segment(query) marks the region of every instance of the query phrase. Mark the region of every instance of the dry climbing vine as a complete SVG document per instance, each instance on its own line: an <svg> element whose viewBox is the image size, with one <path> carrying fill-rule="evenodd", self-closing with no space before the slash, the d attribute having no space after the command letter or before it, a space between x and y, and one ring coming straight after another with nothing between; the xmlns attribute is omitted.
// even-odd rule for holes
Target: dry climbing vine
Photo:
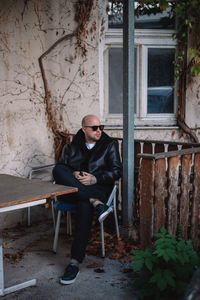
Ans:
<svg viewBox="0 0 200 300"><path fill-rule="evenodd" d="M74 56L74 59L76 59L78 55L86 56L87 52L86 45L84 40L88 35L88 31L87 27L93 5L94 0L78 0L75 6L76 13L75 14L75 20L78 24L76 29L71 33L63 36L53 43L38 59L42 77L43 81L45 94L44 99L44 103L45 103L48 121L47 126L53 131L54 138L55 157L57 161L63 146L66 142L68 131L59 131L60 124L58 124L54 113L53 114L51 99L51 92L46 75L46 73L43 62L44 58L51 53L53 49L54 49L60 44L65 41L70 40L73 38L76 38L76 44ZM95 30L95 27L93 23L93 30ZM60 122L62 119L60 116Z"/></svg>
<svg viewBox="0 0 200 300"><path fill-rule="evenodd" d="M83 0L79 0L77 4L76 5L76 9L75 20L78 24L78 26L76 36L77 41L76 42L76 46L75 51L76 51L75 55L79 54L78 53L78 50L81 50L82 55L85 56L86 56L87 52L86 44L84 43L83 38L87 38L89 33L88 29L87 27L93 5L94 0L89 0L85 1ZM94 30L94 25L93 28Z"/></svg>
<svg viewBox="0 0 200 300"><path fill-rule="evenodd" d="M198 143L199 141L195 133L188 126L185 121L186 90L186 82L189 84L191 77L196 76L200 74L200 35L199 31L200 27L200 12L199 10L200 0L194 0L190 1L186 0L176 0L174 7L174 11L177 18L177 32L174 36L178 43L178 54L176 58L175 65L175 77L178 81L178 97L179 101L178 108L177 122L180 127L185 132L190 135L193 140ZM189 47L189 39L192 35L192 41L190 49ZM188 60L188 52L191 54Z"/></svg>

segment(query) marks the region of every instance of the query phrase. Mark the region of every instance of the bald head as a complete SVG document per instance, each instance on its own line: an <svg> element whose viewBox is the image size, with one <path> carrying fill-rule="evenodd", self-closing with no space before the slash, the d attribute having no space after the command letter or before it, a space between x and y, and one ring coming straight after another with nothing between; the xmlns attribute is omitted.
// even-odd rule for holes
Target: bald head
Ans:
<svg viewBox="0 0 200 300"><path fill-rule="evenodd" d="M94 125L95 122L97 126L98 125L100 124L100 121L98 117L94 115L86 115L82 120L82 127L87 126Z"/></svg>

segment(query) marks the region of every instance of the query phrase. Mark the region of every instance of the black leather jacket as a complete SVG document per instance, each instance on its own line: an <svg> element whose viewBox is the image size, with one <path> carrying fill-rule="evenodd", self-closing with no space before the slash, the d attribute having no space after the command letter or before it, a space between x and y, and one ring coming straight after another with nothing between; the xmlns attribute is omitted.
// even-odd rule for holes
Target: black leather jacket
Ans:
<svg viewBox="0 0 200 300"><path fill-rule="evenodd" d="M60 162L65 164L70 167L72 171L85 171L95 176L98 184L107 184L109 185L114 183L114 181L120 178L122 174L122 165L120 159L119 151L118 146L118 142L113 140L106 133L102 132L102 135L99 141L97 141L94 147L89 151L85 145L85 137L83 131L80 129L74 137L72 142L66 145L63 149L61 160Z"/></svg>

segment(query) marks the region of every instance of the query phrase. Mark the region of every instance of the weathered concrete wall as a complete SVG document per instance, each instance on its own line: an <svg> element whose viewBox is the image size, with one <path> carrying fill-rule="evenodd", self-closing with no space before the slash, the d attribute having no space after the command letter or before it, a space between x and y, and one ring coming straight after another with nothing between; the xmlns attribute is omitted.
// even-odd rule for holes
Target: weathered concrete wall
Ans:
<svg viewBox="0 0 200 300"><path fill-rule="evenodd" d="M187 78L186 100L186 105L185 109L186 113L185 116L186 122L190 128L192 128L196 133L198 137L198 138L200 142L200 76L193 77L188 75ZM188 48L196 48L196 40L197 38L194 30L188 32ZM188 66L191 61L192 58L188 50Z"/></svg>
<svg viewBox="0 0 200 300"><path fill-rule="evenodd" d="M0 172L27 177L29 170L33 166L54 162L53 135L48 123L46 107L44 99L45 90L38 59L45 52L57 41L64 36L73 33L78 26L74 19L76 1L61 0L57 1L35 0L28 1L18 0L0 1L0 59L1 63L0 76L0 135L1 139L0 150ZM98 10L95 2L88 27L90 33L86 39L86 45L88 53L87 57L82 57L80 53L75 57L76 37L61 42L44 57L43 63L47 84L50 94L51 108L60 130L76 131L80 126L80 120L86 113L94 113L99 115L98 88L98 30L94 30L94 21L98 29ZM13 219L15 214L17 221L19 213L5 214L0 216L1 225L5 223L9 225L9 219Z"/></svg>
<svg viewBox="0 0 200 300"><path fill-rule="evenodd" d="M186 121L189 127L195 129L200 141L200 76L199 76L195 78L192 78L191 82L189 83L188 84L186 96Z"/></svg>

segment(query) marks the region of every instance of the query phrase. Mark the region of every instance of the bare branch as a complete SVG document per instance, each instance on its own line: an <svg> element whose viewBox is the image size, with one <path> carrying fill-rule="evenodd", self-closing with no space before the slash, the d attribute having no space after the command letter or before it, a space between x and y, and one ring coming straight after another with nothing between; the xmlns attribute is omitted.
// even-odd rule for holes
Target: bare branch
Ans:
<svg viewBox="0 0 200 300"><path fill-rule="evenodd" d="M178 118L177 122L180 127L184 132L188 134L193 138L194 142L199 143L199 141L196 135L189 127L185 122L186 121L182 121Z"/></svg>

